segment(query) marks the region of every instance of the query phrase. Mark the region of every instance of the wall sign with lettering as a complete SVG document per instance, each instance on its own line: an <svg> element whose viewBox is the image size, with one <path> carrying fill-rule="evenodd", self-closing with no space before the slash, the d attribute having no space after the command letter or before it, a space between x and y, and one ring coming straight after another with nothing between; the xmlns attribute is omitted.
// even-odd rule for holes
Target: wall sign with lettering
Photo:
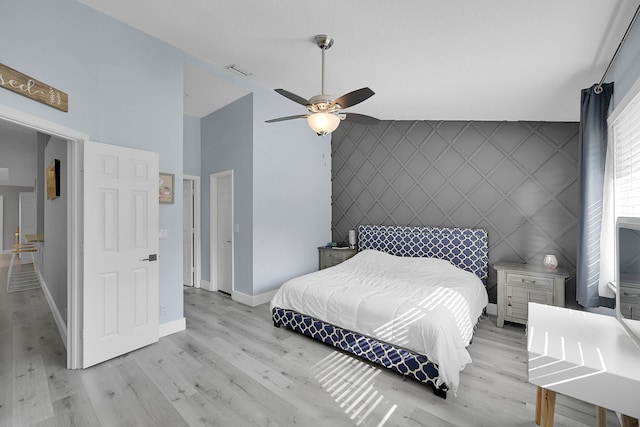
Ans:
<svg viewBox="0 0 640 427"><path fill-rule="evenodd" d="M1 63L0 64L0 87L4 88L60 110L68 113L68 95L65 93L15 70Z"/></svg>

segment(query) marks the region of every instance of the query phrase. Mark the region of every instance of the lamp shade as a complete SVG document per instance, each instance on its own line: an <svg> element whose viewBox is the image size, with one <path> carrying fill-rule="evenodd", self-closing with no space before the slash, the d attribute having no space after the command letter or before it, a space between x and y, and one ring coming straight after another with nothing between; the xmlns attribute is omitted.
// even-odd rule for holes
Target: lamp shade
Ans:
<svg viewBox="0 0 640 427"><path fill-rule="evenodd" d="M324 135L333 132L338 126L340 122L340 118L336 115L330 113L320 112L310 114L307 118L308 123L311 128L318 134Z"/></svg>
<svg viewBox="0 0 640 427"><path fill-rule="evenodd" d="M355 230L349 230L348 235L348 240L351 247L354 247L356 243L356 235Z"/></svg>

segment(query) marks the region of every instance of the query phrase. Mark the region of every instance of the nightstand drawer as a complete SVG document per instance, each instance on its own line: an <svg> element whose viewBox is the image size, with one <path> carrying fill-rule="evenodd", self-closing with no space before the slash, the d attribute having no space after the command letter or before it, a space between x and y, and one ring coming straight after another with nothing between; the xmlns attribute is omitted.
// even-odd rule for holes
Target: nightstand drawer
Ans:
<svg viewBox="0 0 640 427"><path fill-rule="evenodd" d="M337 264L344 261L346 259L345 255L349 255L341 250L335 249L333 250L329 250L324 252L324 261L327 263L333 263Z"/></svg>
<svg viewBox="0 0 640 427"><path fill-rule="evenodd" d="M319 247L319 269L323 269L337 265L352 257L357 253L357 249L352 249L348 248L342 249L335 249L323 247Z"/></svg>
<svg viewBox="0 0 640 427"><path fill-rule="evenodd" d="M530 275L526 275L514 273L507 273L507 284L518 284L530 286L541 287L551 289L553 288L553 278L542 277Z"/></svg>

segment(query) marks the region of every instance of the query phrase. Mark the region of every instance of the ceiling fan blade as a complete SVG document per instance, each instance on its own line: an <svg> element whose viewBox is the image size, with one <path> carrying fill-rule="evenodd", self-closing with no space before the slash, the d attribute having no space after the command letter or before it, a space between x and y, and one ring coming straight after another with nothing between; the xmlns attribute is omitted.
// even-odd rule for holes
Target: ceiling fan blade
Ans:
<svg viewBox="0 0 640 427"><path fill-rule="evenodd" d="M374 125L379 124L380 120L371 116L361 114L353 113L344 113L345 115L344 121L350 122L352 123L370 125Z"/></svg>
<svg viewBox="0 0 640 427"><path fill-rule="evenodd" d="M375 94L370 88L366 87L351 92L344 95L334 101L332 105L339 104L343 110L364 101L369 98Z"/></svg>
<svg viewBox="0 0 640 427"><path fill-rule="evenodd" d="M310 104L310 102L302 97L291 92L287 91L283 89L275 89L276 92L285 97L291 100L304 106L306 106Z"/></svg>
<svg viewBox="0 0 640 427"><path fill-rule="evenodd" d="M283 121L295 119L300 118L307 118L308 115L296 115L294 116L290 116L282 117L265 121L266 123L270 123Z"/></svg>

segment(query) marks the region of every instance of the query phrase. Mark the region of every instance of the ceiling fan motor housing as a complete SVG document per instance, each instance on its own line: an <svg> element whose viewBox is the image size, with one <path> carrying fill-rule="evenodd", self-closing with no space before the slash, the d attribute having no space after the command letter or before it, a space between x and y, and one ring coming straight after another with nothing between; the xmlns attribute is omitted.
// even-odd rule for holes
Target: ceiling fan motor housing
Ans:
<svg viewBox="0 0 640 427"><path fill-rule="evenodd" d="M310 112L333 112L339 109L340 107L338 104L333 104L334 98L331 96L326 94L322 94L313 97L309 99L309 104L307 107Z"/></svg>

